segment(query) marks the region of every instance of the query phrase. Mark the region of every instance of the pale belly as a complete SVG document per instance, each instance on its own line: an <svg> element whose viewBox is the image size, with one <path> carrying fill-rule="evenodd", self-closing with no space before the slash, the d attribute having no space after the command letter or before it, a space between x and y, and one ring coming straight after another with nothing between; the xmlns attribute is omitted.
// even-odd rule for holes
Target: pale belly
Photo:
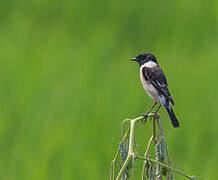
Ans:
<svg viewBox="0 0 218 180"><path fill-rule="evenodd" d="M140 72L140 77L142 85L145 90L149 96L153 99L154 99L154 101L158 103L162 104L164 103L160 101L157 90L156 90L152 84L148 83L144 80L144 78Z"/></svg>

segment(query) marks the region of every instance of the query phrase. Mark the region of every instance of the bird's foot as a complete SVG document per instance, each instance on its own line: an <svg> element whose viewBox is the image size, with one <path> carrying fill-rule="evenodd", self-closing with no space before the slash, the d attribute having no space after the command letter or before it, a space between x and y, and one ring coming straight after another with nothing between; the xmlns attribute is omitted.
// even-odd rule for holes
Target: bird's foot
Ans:
<svg viewBox="0 0 218 180"><path fill-rule="evenodd" d="M157 112L157 111L153 112L150 113L154 116L152 117L159 118L160 116Z"/></svg>
<svg viewBox="0 0 218 180"><path fill-rule="evenodd" d="M143 118L142 123L145 123L147 119L148 115L147 113L145 114L140 115L144 117L144 120Z"/></svg>

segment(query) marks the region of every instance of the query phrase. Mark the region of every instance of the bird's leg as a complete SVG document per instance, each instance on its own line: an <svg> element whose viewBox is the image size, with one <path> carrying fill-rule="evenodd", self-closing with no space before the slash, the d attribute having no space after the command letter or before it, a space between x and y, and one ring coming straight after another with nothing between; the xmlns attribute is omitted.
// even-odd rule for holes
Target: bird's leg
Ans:
<svg viewBox="0 0 218 180"><path fill-rule="evenodd" d="M145 123L148 115L157 104L156 101L154 104L149 110L146 114L142 114L142 117L143 115L145 119L143 120Z"/></svg>
<svg viewBox="0 0 218 180"><path fill-rule="evenodd" d="M160 108L161 106L160 104L154 113L156 114Z"/></svg>

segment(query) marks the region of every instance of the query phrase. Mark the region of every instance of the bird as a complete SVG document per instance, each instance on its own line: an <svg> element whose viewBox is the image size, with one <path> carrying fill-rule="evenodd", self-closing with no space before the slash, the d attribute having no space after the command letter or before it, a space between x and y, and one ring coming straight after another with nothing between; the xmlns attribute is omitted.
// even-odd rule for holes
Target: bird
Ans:
<svg viewBox="0 0 218 180"><path fill-rule="evenodd" d="M172 108L172 105L175 105L174 101L169 91L166 77L159 65L155 56L151 53L144 53L139 55L134 58L131 58L131 61L135 61L139 64L140 68L140 78L142 85L144 89L150 97L154 100L154 104L147 113L143 115L146 121L146 119L148 115L157 104L160 104L155 112L156 114L162 105L165 109L166 109L171 120L172 124L175 128L179 128L179 122Z"/></svg>

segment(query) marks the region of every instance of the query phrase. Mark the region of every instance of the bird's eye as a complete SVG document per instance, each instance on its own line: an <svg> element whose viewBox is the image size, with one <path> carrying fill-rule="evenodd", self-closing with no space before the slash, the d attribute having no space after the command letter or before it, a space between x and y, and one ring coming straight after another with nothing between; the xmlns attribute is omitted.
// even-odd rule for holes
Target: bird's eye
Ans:
<svg viewBox="0 0 218 180"><path fill-rule="evenodd" d="M143 59L143 56L141 55L136 58L138 59Z"/></svg>

